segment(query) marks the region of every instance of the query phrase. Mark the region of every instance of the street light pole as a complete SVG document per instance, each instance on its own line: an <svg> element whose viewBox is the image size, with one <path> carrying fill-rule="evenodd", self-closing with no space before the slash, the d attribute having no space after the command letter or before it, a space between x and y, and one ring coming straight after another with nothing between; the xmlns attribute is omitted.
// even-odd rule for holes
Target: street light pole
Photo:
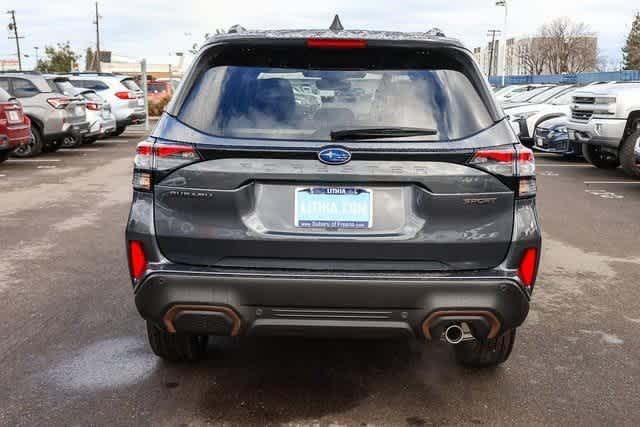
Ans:
<svg viewBox="0 0 640 427"><path fill-rule="evenodd" d="M506 62L507 38L508 7L507 0L497 0L495 6L504 7L504 25L501 40L502 38L502 55L501 53L502 61L502 86L505 87Z"/></svg>
<svg viewBox="0 0 640 427"><path fill-rule="evenodd" d="M35 60L36 68L37 68L39 60L39 58L38 54L39 48L38 46L34 46L35 54Z"/></svg>

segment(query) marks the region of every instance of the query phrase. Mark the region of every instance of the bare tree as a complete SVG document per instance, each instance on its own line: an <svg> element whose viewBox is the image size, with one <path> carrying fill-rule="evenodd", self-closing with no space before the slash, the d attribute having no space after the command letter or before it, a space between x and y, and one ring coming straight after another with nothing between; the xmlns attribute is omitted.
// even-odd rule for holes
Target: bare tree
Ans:
<svg viewBox="0 0 640 427"><path fill-rule="evenodd" d="M534 75L539 75L543 73L548 60L546 52L542 47L542 41L537 35L526 39L520 40L516 48L516 56L527 74Z"/></svg>
<svg viewBox="0 0 640 427"><path fill-rule="evenodd" d="M598 54L597 39L586 24L580 22L576 23L567 18L559 18L539 28L539 35L541 42L541 46L547 57L547 65L550 72L555 74L584 72L597 69L598 63Z"/></svg>

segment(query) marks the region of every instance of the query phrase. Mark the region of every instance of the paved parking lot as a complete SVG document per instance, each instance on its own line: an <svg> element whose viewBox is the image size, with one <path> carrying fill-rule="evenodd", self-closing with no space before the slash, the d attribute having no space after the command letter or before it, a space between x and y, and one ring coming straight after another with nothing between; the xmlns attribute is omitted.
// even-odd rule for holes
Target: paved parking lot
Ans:
<svg viewBox="0 0 640 427"><path fill-rule="evenodd" d="M136 143L144 138L143 132L127 132L121 137L28 160L12 160L0 166L0 299L4 302L0 317L0 425L301 425L546 425L640 425L638 385L640 378L640 182L632 182L620 171L607 171L545 155L538 155L539 210L544 233L542 266L532 310L517 339L513 356L504 366L493 370L477 371L456 367L447 345L400 341L278 340L221 340L212 345L208 359L194 365L170 365L157 360L146 347L144 326L134 308L125 260L123 236L130 197L132 157Z"/></svg>

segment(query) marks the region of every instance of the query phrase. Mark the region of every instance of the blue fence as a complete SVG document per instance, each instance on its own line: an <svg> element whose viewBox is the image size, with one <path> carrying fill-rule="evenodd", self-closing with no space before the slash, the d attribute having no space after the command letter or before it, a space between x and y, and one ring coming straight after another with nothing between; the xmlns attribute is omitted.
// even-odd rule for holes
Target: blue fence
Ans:
<svg viewBox="0 0 640 427"><path fill-rule="evenodd" d="M597 72L570 74L540 75L510 76L505 76L505 85L516 84L558 84L562 83L571 84L586 84L599 81L625 81L636 80L640 81L640 70L631 71ZM496 86L502 86L502 76L491 76L489 79L490 83Z"/></svg>

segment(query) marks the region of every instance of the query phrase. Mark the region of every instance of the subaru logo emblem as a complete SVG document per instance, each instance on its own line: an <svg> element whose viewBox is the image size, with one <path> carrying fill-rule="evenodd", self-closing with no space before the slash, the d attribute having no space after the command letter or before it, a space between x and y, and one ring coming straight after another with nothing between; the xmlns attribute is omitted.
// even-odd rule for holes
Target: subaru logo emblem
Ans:
<svg viewBox="0 0 640 427"><path fill-rule="evenodd" d="M326 164L333 165L339 165L347 163L351 160L351 154L346 150L342 148L336 147L332 147L330 148L326 148L322 150L318 153L318 157L321 162Z"/></svg>

